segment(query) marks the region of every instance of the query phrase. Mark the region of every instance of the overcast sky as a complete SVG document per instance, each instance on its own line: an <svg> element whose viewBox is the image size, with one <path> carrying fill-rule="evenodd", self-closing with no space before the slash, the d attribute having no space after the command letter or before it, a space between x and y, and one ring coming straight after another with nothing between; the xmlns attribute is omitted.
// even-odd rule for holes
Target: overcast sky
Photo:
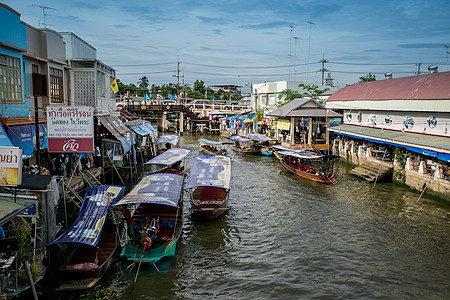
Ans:
<svg viewBox="0 0 450 300"><path fill-rule="evenodd" d="M428 65L437 64L440 72L448 71L446 48L442 45L450 45L450 0L387 0L370 1L352 0L329 1L311 0L284 0L206 1L202 0L180 1L139 1L135 0L121 1L14 0L2 1L20 13L22 21L40 28L44 22L43 9L33 5L48 6L46 19L47 27L62 32L73 32L97 49L97 58L117 70L117 77L124 83L137 82L140 77L148 76L150 84L176 83L177 60L180 62L180 81L191 85L197 79L204 81L206 85L223 84L244 85L243 92L247 91L244 84L283 80L299 80L317 84L321 83L321 61L324 57L328 62L325 66L337 86L355 82L370 72L378 79L383 79L386 72L392 72L394 77L413 76L417 69L417 63L422 63L420 70L426 73Z"/></svg>

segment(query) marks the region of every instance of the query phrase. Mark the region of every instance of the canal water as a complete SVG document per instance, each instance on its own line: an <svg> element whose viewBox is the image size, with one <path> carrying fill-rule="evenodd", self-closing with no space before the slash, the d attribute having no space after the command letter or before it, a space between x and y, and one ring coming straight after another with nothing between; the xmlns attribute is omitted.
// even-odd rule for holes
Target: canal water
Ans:
<svg viewBox="0 0 450 300"><path fill-rule="evenodd" d="M286 171L275 157L249 156L232 153L232 185L229 204L229 211L217 219L209 222L192 219L189 211L190 205L188 195L184 194L185 210L185 224L176 255L160 266L160 273L153 268L142 269L134 286L135 273L117 272L112 279L112 285L123 293L122 299L332 299L377 298L402 299L406 298L423 299L448 299L450 292L450 227L448 215L450 207L425 196L417 203L418 193L391 183L378 183L373 190L373 184L362 181L348 174L348 166L339 163L336 187L305 180ZM192 149L191 159L186 163L189 169L193 155L200 154L197 141L200 135L190 135L181 137L180 146ZM208 139L221 140L217 135Z"/></svg>

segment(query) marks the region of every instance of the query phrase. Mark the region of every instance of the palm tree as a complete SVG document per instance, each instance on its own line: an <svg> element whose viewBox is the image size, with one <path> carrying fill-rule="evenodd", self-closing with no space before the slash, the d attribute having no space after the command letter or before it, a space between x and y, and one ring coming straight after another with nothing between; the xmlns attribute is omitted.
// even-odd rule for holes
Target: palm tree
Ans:
<svg viewBox="0 0 450 300"><path fill-rule="evenodd" d="M143 76L143 77L139 79L138 84L139 88L143 89L148 90L149 82L147 77L145 76Z"/></svg>

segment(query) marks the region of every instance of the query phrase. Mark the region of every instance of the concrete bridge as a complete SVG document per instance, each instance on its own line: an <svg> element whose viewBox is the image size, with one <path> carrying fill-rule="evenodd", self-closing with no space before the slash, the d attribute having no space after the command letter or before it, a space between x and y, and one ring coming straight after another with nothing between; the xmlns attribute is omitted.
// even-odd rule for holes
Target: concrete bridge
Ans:
<svg viewBox="0 0 450 300"><path fill-rule="evenodd" d="M121 108L126 110L143 119L151 121L157 119L158 130L163 132L166 130L165 125L169 115L174 116L172 115L177 114L176 121L179 132L183 132L187 124L187 117L190 119L191 125L205 124L201 126L206 126L209 121L208 117L211 112L218 112L229 115L235 115L250 108L248 106L236 105L199 104L172 104L163 102L158 104L146 105L141 104L139 105L134 104L132 105L128 104Z"/></svg>

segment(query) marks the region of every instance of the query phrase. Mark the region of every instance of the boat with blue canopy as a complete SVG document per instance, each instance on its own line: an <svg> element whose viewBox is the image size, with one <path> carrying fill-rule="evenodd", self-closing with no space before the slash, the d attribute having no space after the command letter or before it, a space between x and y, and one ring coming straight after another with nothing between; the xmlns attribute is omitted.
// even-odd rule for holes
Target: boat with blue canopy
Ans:
<svg viewBox="0 0 450 300"><path fill-rule="evenodd" d="M150 173L165 173L180 174L184 174L185 168L182 164L185 158L191 153L192 149L180 148L171 148L157 156L144 163L144 165L151 165L155 170Z"/></svg>
<svg viewBox="0 0 450 300"><path fill-rule="evenodd" d="M266 155L268 156L273 155L273 150L270 143L276 141L275 139L270 138L263 134L257 133L246 133L245 136L258 142L258 146L260 146L260 150L261 154Z"/></svg>
<svg viewBox="0 0 450 300"><path fill-rule="evenodd" d="M156 145L157 150L157 154L160 154L165 151L173 147L175 147L178 145L180 138L180 136L172 134L164 134L166 135L161 135L158 139Z"/></svg>
<svg viewBox="0 0 450 300"><path fill-rule="evenodd" d="M256 141L242 137L238 135L233 135L228 138L234 141L234 145L231 150L238 152L238 153L249 154L256 154L260 153L261 148Z"/></svg>
<svg viewBox="0 0 450 300"><path fill-rule="evenodd" d="M190 173L185 188L190 195L191 207L192 212L209 220L213 219L221 215L227 210L231 180L231 158L227 156L208 154L202 154L194 157Z"/></svg>
<svg viewBox="0 0 450 300"><path fill-rule="evenodd" d="M284 167L289 171L301 177L314 181L327 184L336 184L334 169L334 161L341 157L334 155L323 155L315 153L308 153L304 151L296 150L298 151L286 150L277 150L277 156Z"/></svg>
<svg viewBox="0 0 450 300"><path fill-rule="evenodd" d="M82 205L75 221L63 234L50 243L46 245L51 253L53 262L58 262L58 276L61 280L56 290L78 290L91 288L105 273L111 265L115 254L121 245L122 236L125 232L124 227L120 227L120 219L110 210L111 206L118 198L124 190L124 186L105 185L89 188L86 192ZM61 245L57 248L55 245Z"/></svg>
<svg viewBox="0 0 450 300"><path fill-rule="evenodd" d="M175 255L176 246L182 232L184 214L182 196L183 176L175 174L160 173L145 176L127 195L113 205L115 207L127 207L129 211L133 211L132 216L135 232L135 239L131 241L124 246L120 256L130 263L127 268L131 271L136 264L138 264L137 274L142 263L152 265L158 270L156 263L166 257Z"/></svg>
<svg viewBox="0 0 450 300"><path fill-rule="evenodd" d="M227 142L213 141L203 138L198 140L199 144L199 146L205 154L218 154L228 156L228 152L225 146L233 144L232 142Z"/></svg>

